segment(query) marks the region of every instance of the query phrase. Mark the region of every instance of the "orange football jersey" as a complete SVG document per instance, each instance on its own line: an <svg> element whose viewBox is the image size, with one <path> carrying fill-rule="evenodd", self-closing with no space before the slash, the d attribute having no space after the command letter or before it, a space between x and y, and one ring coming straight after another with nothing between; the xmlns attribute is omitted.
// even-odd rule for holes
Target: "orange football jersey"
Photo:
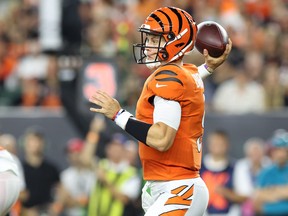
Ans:
<svg viewBox="0 0 288 216"><path fill-rule="evenodd" d="M143 169L144 180L174 180L192 178L198 177L201 164L201 160L202 154L201 149L203 132L204 104L204 86L196 66L191 64L185 64L181 67L173 64L168 64L159 68L149 76L145 83L140 97L137 103L136 114L136 118L147 123L153 124L153 113L154 109L153 102L154 96L159 96L168 100L174 100L180 103L181 107L181 121L172 147L167 152L161 152L140 142L139 145L139 153Z"/></svg>

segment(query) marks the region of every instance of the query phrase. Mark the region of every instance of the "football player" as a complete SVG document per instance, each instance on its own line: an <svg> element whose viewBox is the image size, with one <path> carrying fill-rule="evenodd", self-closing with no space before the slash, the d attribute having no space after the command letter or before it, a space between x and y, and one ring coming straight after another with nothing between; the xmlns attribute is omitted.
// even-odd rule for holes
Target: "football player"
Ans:
<svg viewBox="0 0 288 216"><path fill-rule="evenodd" d="M17 168L17 163L15 162L13 158L7 150L0 146L0 216L3 216L7 214L7 213L16 201L19 195L20 189L22 184L20 180L18 166Z"/></svg>
<svg viewBox="0 0 288 216"><path fill-rule="evenodd" d="M232 44L230 40L223 55L218 58L209 57L207 50L204 51L205 63L197 68L195 65L183 63L183 56L193 50L197 32L197 26L191 15L182 9L171 7L164 7L156 10L149 15L139 29L143 42L134 45L134 55L137 63L147 65L153 72L146 80L136 108L136 117L121 107L117 100L99 89L90 99L91 103L100 106L100 108L90 107L91 111L103 114L114 121L120 127L139 141L139 152L143 170L143 175L146 183L142 191L142 205L146 216L191 215L199 216L204 214L209 198L207 187L199 175L199 170L201 165L204 112L204 87L202 79L224 62L231 50Z"/></svg>

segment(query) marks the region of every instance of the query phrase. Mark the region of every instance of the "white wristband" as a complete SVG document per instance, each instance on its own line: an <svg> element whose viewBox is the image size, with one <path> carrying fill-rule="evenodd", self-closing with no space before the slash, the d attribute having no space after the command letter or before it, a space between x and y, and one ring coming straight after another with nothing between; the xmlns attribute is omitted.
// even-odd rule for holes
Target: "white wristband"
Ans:
<svg viewBox="0 0 288 216"><path fill-rule="evenodd" d="M205 64L202 64L202 65L198 67L198 71L200 75L200 76L202 79L212 74L212 72L209 72L207 68L206 69Z"/></svg>
<svg viewBox="0 0 288 216"><path fill-rule="evenodd" d="M133 115L127 111L123 109L121 109L117 114L115 120L114 120L116 124L124 130L125 130L126 126L127 123L130 117L133 117Z"/></svg>

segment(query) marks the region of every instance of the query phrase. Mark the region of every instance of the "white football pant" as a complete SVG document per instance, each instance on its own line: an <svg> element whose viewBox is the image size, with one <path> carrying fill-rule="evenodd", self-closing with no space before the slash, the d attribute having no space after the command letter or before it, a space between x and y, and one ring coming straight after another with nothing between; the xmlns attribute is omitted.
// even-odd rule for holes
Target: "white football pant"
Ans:
<svg viewBox="0 0 288 216"><path fill-rule="evenodd" d="M11 171L3 171L5 172L0 172L0 216L3 216L7 214L10 208L11 208L18 198L20 190L21 183L18 176L13 172Z"/></svg>
<svg viewBox="0 0 288 216"><path fill-rule="evenodd" d="M142 207L145 212L145 216L182 216L203 216L208 205L209 195L207 187L202 178L198 177L199 178L181 180L167 181L147 181L142 190Z"/></svg>

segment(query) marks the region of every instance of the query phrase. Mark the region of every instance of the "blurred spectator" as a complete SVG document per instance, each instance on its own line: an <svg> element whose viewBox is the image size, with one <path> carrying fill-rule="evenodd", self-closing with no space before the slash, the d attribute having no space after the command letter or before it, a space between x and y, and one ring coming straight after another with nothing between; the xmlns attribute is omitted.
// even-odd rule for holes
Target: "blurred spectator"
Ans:
<svg viewBox="0 0 288 216"><path fill-rule="evenodd" d="M244 11L245 13L258 21L263 23L268 21L271 19L272 9L272 1L270 0L244 0L243 3Z"/></svg>
<svg viewBox="0 0 288 216"><path fill-rule="evenodd" d="M10 91L5 87L5 83L8 78L12 73L17 63L17 59L13 56L9 55L7 51L9 46L9 39L4 34L0 34L0 105L13 105L18 95Z"/></svg>
<svg viewBox="0 0 288 216"><path fill-rule="evenodd" d="M244 18L241 13L239 2L240 1L234 0L222 0L218 1L214 1L215 6L220 8L219 9L216 19L227 29L229 28L232 31L234 31L236 37L235 39L241 40L237 38L239 38L240 34L244 33L245 35L246 29L245 22ZM241 41L236 41L236 45L240 45ZM220 4L217 3L219 2Z"/></svg>
<svg viewBox="0 0 288 216"><path fill-rule="evenodd" d="M265 68L263 76L263 85L265 93L265 103L268 111L269 110L275 110L280 109L284 107L285 99L285 87L281 82L279 69L277 65L271 63Z"/></svg>
<svg viewBox="0 0 288 216"><path fill-rule="evenodd" d="M228 136L225 131L219 131L221 130L209 133L207 138L208 152L204 157L202 167L200 173L208 188L209 192L209 201L206 215L209 216L225 215L230 216L239 216L240 214L238 206L234 203L239 203L244 201L245 197L238 195L235 191L233 183L234 173L234 162L230 159L228 154L229 144L229 140Z"/></svg>
<svg viewBox="0 0 288 216"><path fill-rule="evenodd" d="M256 185L256 179L260 171L271 163L270 159L265 154L265 143L262 139L255 137L249 139L245 142L243 146L245 157L237 161L235 165L234 172L234 176L233 180L234 182L235 192L242 196L246 197L247 199L241 206L241 215L246 216L254 216L254 211L252 201L252 196L254 192Z"/></svg>
<svg viewBox="0 0 288 216"><path fill-rule="evenodd" d="M88 167L90 167L95 171L99 159L96 155L96 151L97 151L101 133L105 130L106 126L107 126L105 120L102 116L98 115L97 115L91 120L90 124L89 129L86 135L85 142L85 144L81 152L80 159L83 164Z"/></svg>
<svg viewBox="0 0 288 216"><path fill-rule="evenodd" d="M26 56L20 59L18 64L13 75L12 75L11 79L15 79L16 84L19 79L21 90L21 106L37 106L41 105L52 106L60 106L60 98L55 98L56 101L51 103L47 103L47 98L52 95L59 91L57 84L58 83L56 73L57 67L55 67L55 60L53 57L49 57L41 52L39 41L36 39L32 39L26 42L29 51Z"/></svg>
<svg viewBox="0 0 288 216"><path fill-rule="evenodd" d="M285 88L285 106L288 107L288 59L288 28L287 26L286 34L281 34L279 38L279 44L280 42L279 48L279 52L281 57L280 72L280 81ZM288 16L288 9L287 7L287 13L286 13ZM287 16L286 17L287 19Z"/></svg>
<svg viewBox="0 0 288 216"><path fill-rule="evenodd" d="M141 196L141 190L145 184L143 177L142 171L143 171L141 167L140 160L138 152L138 143L134 140L126 140L124 144L125 154L124 158L128 161L131 166L137 168L138 170L137 169L138 176L141 182L141 187L139 187L139 193L137 198L130 201L129 205L126 205L124 214L122 215L128 215L143 216L144 214L144 210L142 209Z"/></svg>
<svg viewBox="0 0 288 216"><path fill-rule="evenodd" d="M138 21L146 17L151 9L166 5L181 7L192 13L198 23L205 20L215 20L224 26L233 42L233 46L246 56L247 62L245 69L249 75L254 81L259 82L264 68L272 62L279 64L280 79L285 89L285 100L283 105L278 101L276 106L280 108L288 105L287 68L287 32L288 26L286 20L288 12L286 0L273 1L269 0L261 1L257 0L249 1L225 0L184 1L178 2L167 0L154 1L148 0L137 0L105 1L101 0L93 1L64 0L61 4L62 24L56 28L61 28L63 45L59 60L67 57L63 55L77 56L81 54L81 58L90 58L91 56L112 58L119 66L118 74L119 89L126 85L137 76L147 76L141 68L134 68L131 56L126 53L130 48L127 42L135 39L136 35L131 30L140 25ZM41 27L43 19L41 17L41 5L38 1L12 1L5 1L2 8L6 8L7 12L2 15L2 22L0 22L0 33L5 36L9 44L2 52L17 64L19 56L22 61L30 53L23 49L24 44L34 39L42 44L41 34L38 29L46 29ZM58 84L57 69L58 56L48 59L55 69L51 76L49 74L40 80L23 83L23 93L30 95L24 104L36 104L42 106L50 106L57 107L61 105L59 98L60 90ZM221 73L217 73L209 79L213 82L208 82L206 94L209 106L213 96L218 97L213 91L239 69L222 66ZM19 101L19 88L14 88L15 91L11 91L11 83L5 81L5 88L0 97L1 104L16 105L22 105ZM250 101L243 98L231 97L225 102L235 104L232 98L237 98L237 101ZM232 108L237 113L245 113L246 111L238 111ZM238 86L233 81L231 86ZM36 91L40 92L37 100ZM126 73L131 69L134 73ZM256 108L251 112L259 112ZM125 100L129 103L128 95ZM19 18L23 22L16 22ZM234 87L244 94L239 88ZM55 4L55 8L61 5ZM134 92L138 92L137 87Z"/></svg>
<svg viewBox="0 0 288 216"><path fill-rule="evenodd" d="M138 153L138 143L136 141L132 140L128 140L124 142L124 146L125 154L124 158L129 162L129 164L135 167L139 167L140 166L139 162L140 164Z"/></svg>
<svg viewBox="0 0 288 216"><path fill-rule="evenodd" d="M92 165L96 173L97 181L91 194L89 202L88 215L93 216L103 215L108 216L135 216L136 212L133 201L139 197L141 185L141 181L136 168L130 165L130 161L128 162L126 158L127 154L124 144L127 139L125 136L119 133L112 135L110 141L105 144L105 148L106 158L96 160L94 155L96 151L99 139L99 134L106 126L105 119L101 116L95 116L90 126L90 129L87 135L85 146L83 150L81 160L88 165Z"/></svg>
<svg viewBox="0 0 288 216"><path fill-rule="evenodd" d="M27 199L23 200L23 216L35 216L52 211L51 205L53 202L55 189L60 181L58 168L46 159L44 155L45 144L45 140L43 132L37 128L29 128L24 135L24 150L25 152L24 161L22 162L23 166L25 179L28 195Z"/></svg>
<svg viewBox="0 0 288 216"><path fill-rule="evenodd" d="M1 86L3 85L4 81L12 72L16 64L16 59L9 56L7 50L9 46L9 39L6 35L2 34L0 36L0 61L1 65L0 76L0 82Z"/></svg>
<svg viewBox="0 0 288 216"><path fill-rule="evenodd" d="M257 188L254 195L254 204L258 214L265 216L281 216L288 215L288 157L288 131L281 129L276 130L271 140L271 156L273 164L268 167L264 168L259 175L257 179Z"/></svg>
<svg viewBox="0 0 288 216"><path fill-rule="evenodd" d="M135 215L135 213L130 211L126 211L125 207L130 207L131 201L136 199L139 196L141 183L136 168L132 167L124 158L125 152L123 144L120 138L111 138L113 140L106 144L106 154L107 158L102 159L98 162L97 173L97 183L91 195L88 215L97 215L118 216Z"/></svg>
<svg viewBox="0 0 288 216"><path fill-rule="evenodd" d="M87 206L90 193L95 183L96 179L95 173L93 172L91 168L88 168L81 163L80 158L80 153L84 145L84 141L78 138L73 138L68 141L65 151L66 149L67 158L69 162L69 167L61 172L61 186L58 192L57 197L57 201L63 203L59 210L63 210L62 214L65 216L87 216Z"/></svg>
<svg viewBox="0 0 288 216"><path fill-rule="evenodd" d="M106 26L110 26L112 25L111 20L108 19L104 17L100 17L88 26L85 32L85 38L86 40L82 48L82 53L85 57L96 56L94 55L101 57L114 57L117 51L115 45L112 34L112 29L110 28L106 28Z"/></svg>
<svg viewBox="0 0 288 216"><path fill-rule="evenodd" d="M263 57L261 54L261 53L254 51L248 51L245 56L244 59L244 67L245 71L247 71L246 75L247 75L249 79L257 82L260 78L264 68L263 67L264 62Z"/></svg>
<svg viewBox="0 0 288 216"><path fill-rule="evenodd" d="M214 96L213 103L213 107L215 111L223 113L232 114L257 113L265 112L264 88L261 85L254 81L250 80L248 75L249 71L248 71L240 64L235 70L235 77L230 80L226 81L217 88Z"/></svg>
<svg viewBox="0 0 288 216"><path fill-rule="evenodd" d="M81 20L79 12L81 1L75 0L63 0L62 3L62 8L61 27L61 31L63 43L63 54L68 55L79 55L82 38L82 34L83 26L81 22Z"/></svg>

